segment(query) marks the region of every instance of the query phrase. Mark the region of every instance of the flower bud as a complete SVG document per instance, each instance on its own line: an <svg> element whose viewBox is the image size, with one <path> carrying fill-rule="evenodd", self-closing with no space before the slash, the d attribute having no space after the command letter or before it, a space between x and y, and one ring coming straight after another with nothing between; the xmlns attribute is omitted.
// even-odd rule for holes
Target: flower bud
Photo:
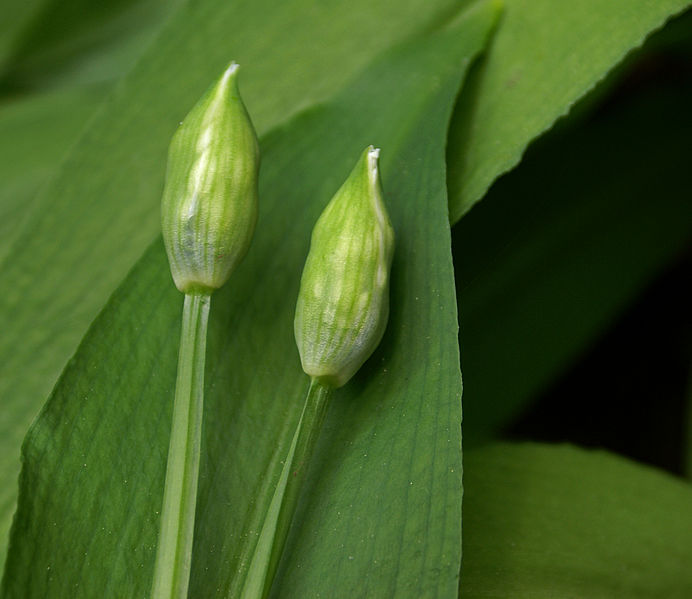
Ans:
<svg viewBox="0 0 692 599"><path fill-rule="evenodd" d="M378 169L379 150L371 146L365 150L355 168L322 213L313 230L310 248L302 276L294 324L294 331L304 372L326 385L339 388L349 380L372 353L382 338L388 317L389 272L393 253L394 235L383 201Z"/></svg>
<svg viewBox="0 0 692 599"><path fill-rule="evenodd" d="M189 113L176 132L170 145L166 181L162 202L162 232L173 278L178 289L185 293L195 291L209 293L224 284L249 247L257 219L259 151L255 132L238 90L237 81L238 64L232 63Z"/></svg>

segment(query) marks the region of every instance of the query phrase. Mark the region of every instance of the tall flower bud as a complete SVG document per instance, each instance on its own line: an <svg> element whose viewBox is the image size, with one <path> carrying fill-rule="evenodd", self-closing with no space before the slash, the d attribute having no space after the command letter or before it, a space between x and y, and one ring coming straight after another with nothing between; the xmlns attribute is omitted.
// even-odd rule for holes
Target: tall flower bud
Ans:
<svg viewBox="0 0 692 599"><path fill-rule="evenodd" d="M313 230L310 249L302 276L294 324L294 330L304 372L325 385L337 388L346 383L369 357L381 340L388 318L389 274L393 252L394 234L383 202L378 167L379 150L371 146L365 150L355 168L322 213Z"/></svg>
<svg viewBox="0 0 692 599"><path fill-rule="evenodd" d="M162 225L163 237L174 281L179 290L186 293L195 291L209 293L224 284L249 247L257 219L259 152L256 134L239 93L237 82L238 64L232 63L189 113L176 132L170 145L166 181L162 202Z"/></svg>

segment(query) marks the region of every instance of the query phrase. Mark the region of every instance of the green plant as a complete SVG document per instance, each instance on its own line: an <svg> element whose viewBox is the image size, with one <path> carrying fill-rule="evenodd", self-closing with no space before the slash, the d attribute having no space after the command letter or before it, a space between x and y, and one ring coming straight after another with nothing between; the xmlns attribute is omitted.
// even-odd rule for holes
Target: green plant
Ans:
<svg viewBox="0 0 692 599"><path fill-rule="evenodd" d="M161 520L151 594L154 599L187 598L192 555L203 421L204 373L209 313L212 293L223 285L247 252L257 220L259 153L256 135L239 93L237 82L238 65L232 62L181 123L171 143L161 211L163 238L174 282L184 296L179 355Z"/></svg>
<svg viewBox="0 0 692 599"><path fill-rule="evenodd" d="M303 369L310 377L310 383L297 427L248 564L239 568L238 585L242 584L241 597L249 599L263 598L269 595L283 551L326 414L332 392L347 383L370 356L382 339L389 313L389 277L394 244L394 236L382 196L378 162L380 150L369 146L362 154L352 172L321 214L312 232L310 249L302 275L294 322L294 331Z"/></svg>
<svg viewBox="0 0 692 599"><path fill-rule="evenodd" d="M692 493L687 482L608 454L546 444L499 443L511 425L688 246L692 231L687 192L690 77L656 79L658 70L690 73L689 1L536 2L355 2L317 5L311 2L110 2L88 11L77 1L37 0L11 6L0 31L0 261L0 390L5 414L0 421L0 533L9 541L2 597L134 597L148 594L154 563L180 333L180 294L170 280L158 215L168 144L176 127L231 56L243 63L243 94L257 127L263 159L257 236L230 284L216 293L209 321L202 454L190 597L225 597L248 562L301 412L305 385L291 325L312 225L368 143L383 147L381 173L398 246L392 264L390 320L381 344L355 377L334 394L296 515L271 595L278 597L453 597L583 597L689 597L692 586L687 557L692 549ZM463 566L462 559L461 370L464 374ZM641 50L628 54L676 14ZM571 439L558 425L550 438ZM24 438L18 502L16 480ZM602 396L599 410L616 399Z"/></svg>

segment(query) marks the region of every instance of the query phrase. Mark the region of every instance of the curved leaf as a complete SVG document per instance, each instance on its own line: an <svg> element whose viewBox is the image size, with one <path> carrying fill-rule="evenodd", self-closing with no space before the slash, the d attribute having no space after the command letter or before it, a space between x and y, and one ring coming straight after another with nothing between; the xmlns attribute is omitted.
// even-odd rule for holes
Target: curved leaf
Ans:
<svg viewBox="0 0 692 599"><path fill-rule="evenodd" d="M464 434L467 445L497 435L580 354L666 265L682 253L692 240L692 214L689 197L688 151L692 119L688 106L692 103L692 85L654 81L652 85L626 97L615 106L587 120L580 119L551 133L531 148L521 165L494 185L485 199L453 229L455 266L461 325L460 343L465 385L464 408Z"/></svg>
<svg viewBox="0 0 692 599"><path fill-rule="evenodd" d="M450 220L454 224L483 196L496 178L516 165L530 141L551 127L558 118L566 114L574 103L592 89L628 52L642 43L648 34L662 26L668 18L690 6L689 0L640 0L634 3L629 0L576 0L557 4L551 0L506 0L505 12L497 34L484 60L470 75L452 120L448 149L450 209Z"/></svg>
<svg viewBox="0 0 692 599"><path fill-rule="evenodd" d="M587 451L567 446L544 446L536 444L501 444L465 453L465 516L461 595L464 599L493 598L539 599L577 597L596 599L683 599L692 596L692 572L689 567L689 557L692 553L692 486L668 475L601 451Z"/></svg>

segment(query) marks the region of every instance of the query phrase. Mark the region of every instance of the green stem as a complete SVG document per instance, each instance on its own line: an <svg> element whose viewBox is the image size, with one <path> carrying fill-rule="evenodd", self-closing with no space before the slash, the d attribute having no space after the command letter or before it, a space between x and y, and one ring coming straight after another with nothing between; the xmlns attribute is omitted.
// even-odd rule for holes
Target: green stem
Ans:
<svg viewBox="0 0 692 599"><path fill-rule="evenodd" d="M298 501L302 484L305 478L313 452L317 442L328 406L328 401L331 389L312 379L306 398L302 414L298 424L274 494L261 530L240 597L244 599L263 599L268 595L281 557Z"/></svg>
<svg viewBox="0 0 692 599"><path fill-rule="evenodd" d="M203 407L204 374L207 328L210 303L210 295L193 293L185 295L179 353L176 387L160 529L152 589L152 599L186 599L188 587L191 562L200 455Z"/></svg>

